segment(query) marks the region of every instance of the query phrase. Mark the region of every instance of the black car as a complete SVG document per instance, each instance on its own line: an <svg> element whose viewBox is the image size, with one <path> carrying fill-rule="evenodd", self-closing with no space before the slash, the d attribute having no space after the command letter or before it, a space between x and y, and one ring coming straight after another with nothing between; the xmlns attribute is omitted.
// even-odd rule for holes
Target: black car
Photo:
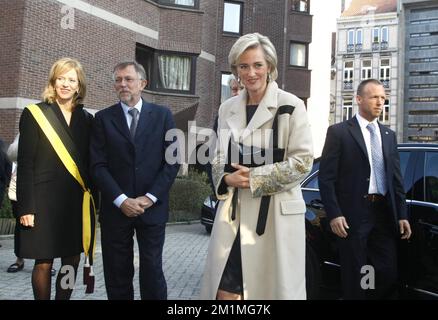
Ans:
<svg viewBox="0 0 438 320"><path fill-rule="evenodd" d="M401 170L404 178L409 218L413 234L409 241L400 241L399 256L400 285L402 297L408 296L414 298L438 299L438 144L399 144L398 148L400 157ZM328 298L336 298L340 296L339 260L336 243L336 237L331 231L321 199L318 185L319 159L316 159L311 172L302 183L302 190L307 209L306 214L306 235L307 239L306 262L307 293L309 299ZM209 233L213 224L216 202L215 197L211 197L203 204L201 220Z"/></svg>

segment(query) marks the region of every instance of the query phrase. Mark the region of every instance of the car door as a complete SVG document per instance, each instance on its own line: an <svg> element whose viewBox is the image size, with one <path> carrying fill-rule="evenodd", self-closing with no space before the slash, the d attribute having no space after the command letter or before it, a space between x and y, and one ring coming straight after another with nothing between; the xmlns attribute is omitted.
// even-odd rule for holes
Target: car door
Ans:
<svg viewBox="0 0 438 320"><path fill-rule="evenodd" d="M319 163L319 159L316 159L311 172L302 184L302 191L306 206L306 233L307 245L312 247L318 258L320 263L320 270L323 281L322 286L334 291L339 290L339 257L336 242L336 237L331 231L324 207L321 200L318 181ZM323 294L325 298L337 297L332 295L331 291L324 290Z"/></svg>
<svg viewBox="0 0 438 320"><path fill-rule="evenodd" d="M409 281L408 286L422 294L438 297L438 150L427 149L419 154L417 163L415 167L414 181L411 195L413 196L408 201L410 208L410 221L413 233L409 243L408 255L409 261L407 264L409 268Z"/></svg>

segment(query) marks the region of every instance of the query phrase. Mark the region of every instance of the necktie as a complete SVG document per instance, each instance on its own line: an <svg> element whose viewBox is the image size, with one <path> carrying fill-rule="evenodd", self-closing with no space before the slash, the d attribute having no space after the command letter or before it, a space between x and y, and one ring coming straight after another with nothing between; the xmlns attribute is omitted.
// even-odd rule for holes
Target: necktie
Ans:
<svg viewBox="0 0 438 320"><path fill-rule="evenodd" d="M137 126L138 122L138 115L139 111L135 108L131 108L128 112L132 117L132 119L130 127L130 134L132 139L134 139Z"/></svg>
<svg viewBox="0 0 438 320"><path fill-rule="evenodd" d="M382 150L378 140L378 136L376 132L376 128L374 124L371 123L367 125L367 129L369 130L370 134L372 165L376 182L377 189L377 193L385 195L385 180L386 182L385 175L384 162Z"/></svg>

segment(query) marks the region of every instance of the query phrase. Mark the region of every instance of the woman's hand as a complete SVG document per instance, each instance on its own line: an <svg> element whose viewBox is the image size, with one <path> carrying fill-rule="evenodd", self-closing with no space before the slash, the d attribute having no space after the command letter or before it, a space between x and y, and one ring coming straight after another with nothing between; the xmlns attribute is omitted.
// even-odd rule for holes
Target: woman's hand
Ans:
<svg viewBox="0 0 438 320"><path fill-rule="evenodd" d="M234 172L225 176L224 179L225 183L229 186L239 188L249 188L249 168L238 164L232 164L232 168L233 167L238 170Z"/></svg>
<svg viewBox="0 0 438 320"><path fill-rule="evenodd" d="M23 226L28 227L34 227L34 214L27 214L20 217L20 222Z"/></svg>

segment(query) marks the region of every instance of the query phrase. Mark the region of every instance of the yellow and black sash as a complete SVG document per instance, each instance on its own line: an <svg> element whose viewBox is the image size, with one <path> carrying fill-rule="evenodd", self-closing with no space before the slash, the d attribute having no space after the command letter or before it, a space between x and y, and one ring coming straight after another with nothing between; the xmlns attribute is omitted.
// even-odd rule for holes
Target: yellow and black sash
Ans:
<svg viewBox="0 0 438 320"><path fill-rule="evenodd" d="M43 110L38 106L34 104L27 107L33 116L47 138L61 161L67 170L79 184L83 191L82 220L82 240L85 257L84 278L84 282L87 286L86 293L92 293L94 290L94 277L92 265L94 256L96 235L96 214L95 203L91 191L83 177L87 177L80 172L85 172L79 156L79 154L72 139L59 120L59 119L51 108Z"/></svg>

